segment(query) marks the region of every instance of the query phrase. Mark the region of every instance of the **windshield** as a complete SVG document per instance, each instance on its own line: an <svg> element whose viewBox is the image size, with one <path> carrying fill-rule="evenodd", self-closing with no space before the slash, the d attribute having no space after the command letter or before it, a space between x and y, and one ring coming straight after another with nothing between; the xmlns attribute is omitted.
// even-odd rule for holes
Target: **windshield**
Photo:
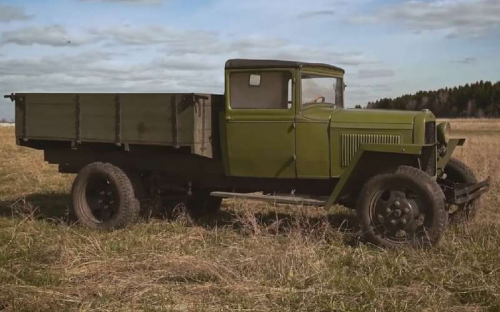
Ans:
<svg viewBox="0 0 500 312"><path fill-rule="evenodd" d="M318 104L328 104L339 107L343 107L343 84L341 78L329 77L312 74L302 74L301 78L302 90L302 106Z"/></svg>

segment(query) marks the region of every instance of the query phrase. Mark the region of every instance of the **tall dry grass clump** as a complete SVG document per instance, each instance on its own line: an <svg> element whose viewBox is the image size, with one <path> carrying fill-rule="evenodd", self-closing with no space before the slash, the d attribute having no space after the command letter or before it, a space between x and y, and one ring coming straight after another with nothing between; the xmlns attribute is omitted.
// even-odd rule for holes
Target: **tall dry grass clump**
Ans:
<svg viewBox="0 0 500 312"><path fill-rule="evenodd" d="M59 174L56 167L44 163L42 152L17 147L14 143L13 129L0 129L0 227L0 309L9 311L353 311L500 311L500 235L499 140L500 122L487 120L482 122L452 121L452 126L468 139L466 146L458 150L456 155L474 168L480 177L492 176L492 189L483 199L483 208L472 224L450 228L439 246L431 250L381 250L358 242L355 214L342 207L336 207L330 211L308 207L266 204L236 200L224 201L222 211L214 217L193 220L182 208L178 209L173 220L151 218L129 228L107 233L86 230L67 221L67 212L71 205L69 191L73 176Z"/></svg>

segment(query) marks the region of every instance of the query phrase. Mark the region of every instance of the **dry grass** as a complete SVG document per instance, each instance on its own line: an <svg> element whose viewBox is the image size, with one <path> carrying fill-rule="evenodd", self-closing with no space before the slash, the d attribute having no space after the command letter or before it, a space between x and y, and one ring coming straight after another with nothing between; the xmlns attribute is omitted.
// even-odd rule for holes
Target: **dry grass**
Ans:
<svg viewBox="0 0 500 312"><path fill-rule="evenodd" d="M492 190L484 198L484 206L476 221L468 225L449 229L439 247L428 251L415 250L393 251L381 250L355 242L353 214L339 207L328 213L322 210L283 206L277 207L241 201L225 201L223 211L215 218L194 222L182 214L174 221L152 220L143 222L124 230L107 233L93 232L67 223L65 217L71 203L69 190L73 177L58 174L56 167L44 164L42 152L15 147L12 128L0 128L0 258L0 310L9 311L52 311L56 310L101 311L297 311L500 311L500 221L499 148L500 120L452 121L452 126L468 138L467 146L457 152L457 156L467 162L483 177L490 175L494 178Z"/></svg>
<svg viewBox="0 0 500 312"><path fill-rule="evenodd" d="M439 121L449 121L452 125L452 130L455 131L500 131L500 123L498 119L478 119L471 118L467 119L443 119Z"/></svg>

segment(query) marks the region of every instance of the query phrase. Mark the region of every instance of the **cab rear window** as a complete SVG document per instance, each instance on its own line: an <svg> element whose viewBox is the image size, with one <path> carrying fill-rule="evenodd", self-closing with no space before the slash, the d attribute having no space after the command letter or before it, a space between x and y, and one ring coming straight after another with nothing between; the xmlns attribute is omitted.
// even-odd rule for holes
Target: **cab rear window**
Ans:
<svg viewBox="0 0 500 312"><path fill-rule="evenodd" d="M236 72L230 74L230 106L234 109L287 109L291 108L292 102L292 74L288 71L267 71L258 73L252 72Z"/></svg>

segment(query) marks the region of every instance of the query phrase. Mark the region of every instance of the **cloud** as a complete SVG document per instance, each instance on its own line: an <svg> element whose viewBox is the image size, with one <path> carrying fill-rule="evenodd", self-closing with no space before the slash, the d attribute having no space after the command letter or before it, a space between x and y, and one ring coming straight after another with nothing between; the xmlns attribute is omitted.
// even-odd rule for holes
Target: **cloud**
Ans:
<svg viewBox="0 0 500 312"><path fill-rule="evenodd" d="M358 78L362 79L381 78L390 77L395 76L395 72L393 70L389 69L364 69L358 71Z"/></svg>
<svg viewBox="0 0 500 312"><path fill-rule="evenodd" d="M203 71L222 70L224 63L210 62L199 57L176 57L166 56L145 62L135 62L128 59L124 55L106 52L95 51L71 55L57 55L35 59L18 59L0 60L0 71L3 77L45 77L41 80L51 80L47 78L64 76L73 79L87 78L107 81L108 85L99 87L108 89L120 82L137 83L141 81L161 81L167 76L174 75L180 77L193 74L200 75ZM121 58L124 62L115 62ZM149 87L154 88L154 84Z"/></svg>
<svg viewBox="0 0 500 312"><path fill-rule="evenodd" d="M29 20L32 16L28 15L21 9L16 7L5 5L0 5L0 22L21 21Z"/></svg>
<svg viewBox="0 0 500 312"><path fill-rule="evenodd" d="M361 52L355 51L340 51L333 47L315 48L298 45L290 45L278 51L275 51L274 57L280 59L282 58L288 60L300 60L310 62L328 63L333 65L342 66L356 66L368 64L375 64L380 62L376 59L368 56Z"/></svg>
<svg viewBox="0 0 500 312"><path fill-rule="evenodd" d="M173 55L183 55L187 54L202 55L217 57L221 59L236 58L271 59L276 59L328 63L334 64L340 66L357 66L361 64L377 64L379 61L358 51L340 51L335 47L327 46L320 48L311 47L299 44L296 44L286 40L264 36L251 36L244 39L235 39L231 40L223 39L217 36L213 36L207 40L202 44L195 44L185 45L181 44L171 45L164 49L165 52Z"/></svg>
<svg viewBox="0 0 500 312"><path fill-rule="evenodd" d="M473 57L467 57L458 60L450 61L451 63L464 64L468 65L476 63L477 59Z"/></svg>
<svg viewBox="0 0 500 312"><path fill-rule="evenodd" d="M95 28L90 30L89 33L94 39L94 41L105 41L111 44L136 46L164 44L173 48L196 46L201 49L205 43L209 43L215 40L215 32L202 31L178 30L163 26L156 26L136 27L125 25L123 26L116 26L105 28Z"/></svg>
<svg viewBox="0 0 500 312"><path fill-rule="evenodd" d="M160 4L166 1L167 0L79 0L82 2L103 2L114 3L133 4Z"/></svg>
<svg viewBox="0 0 500 312"><path fill-rule="evenodd" d="M70 55L63 54L34 59L28 58L8 59L0 60L0 84L3 92L37 91L50 92L189 92L197 91L210 92L221 92L223 88L223 76L216 73L222 71L224 63L208 62L204 59L195 57L172 57L166 56L146 62L135 62L133 55L128 59L126 55L96 51ZM116 62L119 58L122 62Z"/></svg>
<svg viewBox="0 0 500 312"><path fill-rule="evenodd" d="M175 30L167 27L161 26L131 27L133 26L116 26L105 28L95 28L87 30L82 33L71 33L64 27L60 25L49 25L45 26L31 26L3 32L0 36L0 44L15 44L25 46L37 44L55 47L70 46L78 46L88 44L95 44L103 42L109 46L140 46L163 45L170 47L172 49L187 49L191 46L199 49L204 45L216 41L215 33L204 31L195 31Z"/></svg>
<svg viewBox="0 0 500 312"><path fill-rule="evenodd" d="M333 10L319 10L317 11L308 11L298 14L297 17L301 19L306 19L323 16L330 16L335 15L335 11Z"/></svg>
<svg viewBox="0 0 500 312"><path fill-rule="evenodd" d="M362 91L366 91L368 95L369 94L376 92L388 92L392 90L392 89L391 85L385 83L369 84L364 84L357 82L352 82L347 84L347 89L350 91L355 91L356 93Z"/></svg>
<svg viewBox="0 0 500 312"><path fill-rule="evenodd" d="M201 64L203 69L203 60L210 60L215 59L222 63L229 58L267 58L331 63L340 66L357 66L361 64L373 64L379 62L358 51L340 51L335 47L328 46L317 48L293 43L287 40L265 36L248 36L244 38L226 38L212 31L180 30L162 26L116 26L104 28L94 28L81 32L69 31L61 25L38 26L32 26L4 32L0 35L0 45L13 44L28 46L37 44L54 47L60 47L90 45L99 45L104 49L115 49L119 47L121 51L133 48L143 49L151 52L156 48L170 57L178 57L177 63L184 64L183 59L198 58L197 64Z"/></svg>
<svg viewBox="0 0 500 312"><path fill-rule="evenodd" d="M77 46L89 42L85 39L69 35L67 31L63 26L57 25L50 25L48 26L30 26L10 31L3 32L0 37L0 44L15 44L23 46L30 46L36 44L56 47L69 46Z"/></svg>
<svg viewBox="0 0 500 312"><path fill-rule="evenodd" d="M359 23L395 23L400 24L417 33L427 31L445 31L448 37L474 37L486 35L493 30L500 28L500 1L496 0L433 0L431 1L410 1L388 6L370 15L355 17L353 21Z"/></svg>
<svg viewBox="0 0 500 312"><path fill-rule="evenodd" d="M336 13L339 17L350 15L353 10L358 6L362 6L370 0L351 0L347 1L343 0L286 0L288 1L265 0L237 1L233 0L218 0L212 2L211 11L232 21L238 22L242 18L253 22L258 21L261 23L280 26L276 24L281 21L285 26L290 24L292 20L304 14L304 18L311 17L318 15L330 16ZM253 16L249 20L248 16ZM242 20L243 23L247 21Z"/></svg>
<svg viewBox="0 0 500 312"><path fill-rule="evenodd" d="M208 31L178 30L162 26L132 27L128 26L114 27L95 29L90 30L89 34L95 42L101 41L111 46L130 46L145 47L149 45L161 47L161 51L172 56L196 55L206 59L215 58L224 60L231 57L252 58L270 58L292 60L299 60L315 62L329 62L342 66L357 66L361 64L371 64L379 62L358 51L340 51L336 48L330 47L315 48L293 43L287 40L265 36L248 36L244 38L223 38L215 32Z"/></svg>

